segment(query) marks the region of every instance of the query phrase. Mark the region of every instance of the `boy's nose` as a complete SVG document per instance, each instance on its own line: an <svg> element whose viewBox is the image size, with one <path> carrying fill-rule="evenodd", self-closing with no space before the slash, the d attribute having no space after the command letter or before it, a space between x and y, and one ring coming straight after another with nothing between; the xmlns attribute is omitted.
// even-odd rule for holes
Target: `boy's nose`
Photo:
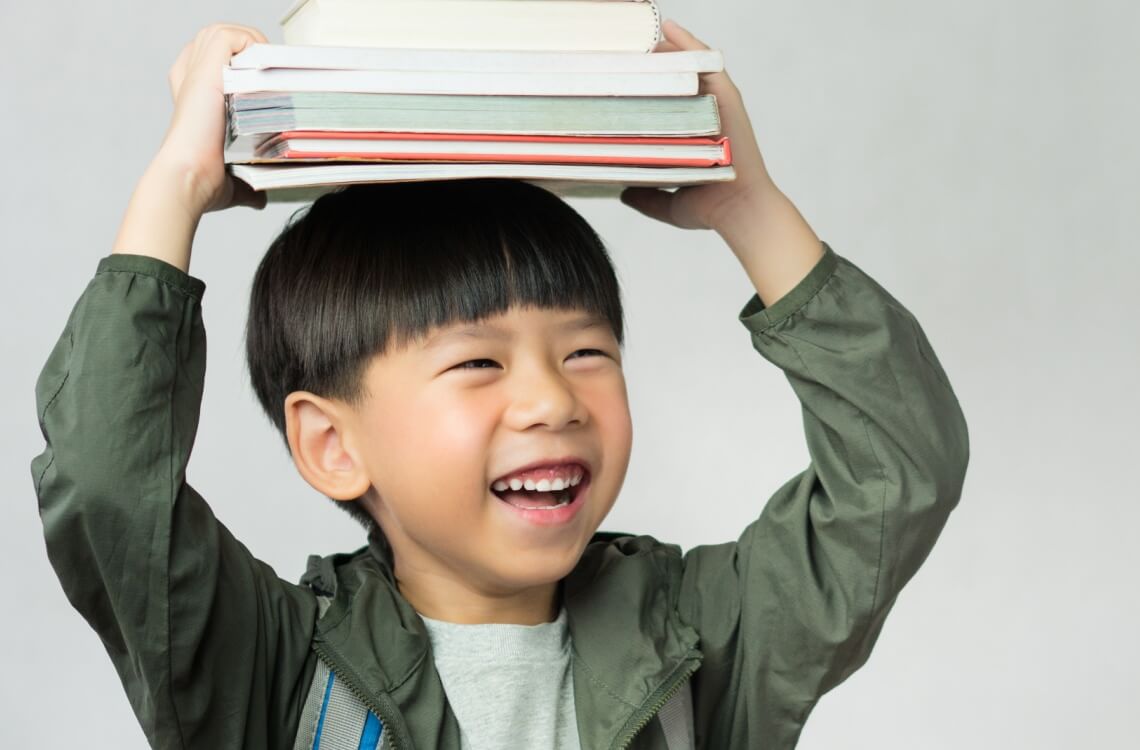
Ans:
<svg viewBox="0 0 1140 750"><path fill-rule="evenodd" d="M512 388L512 400L506 415L507 424L515 430L524 430L539 426L559 430L576 423L584 423L586 419L585 409L569 382L559 373L548 368L537 367L524 373L517 373L517 381Z"/></svg>

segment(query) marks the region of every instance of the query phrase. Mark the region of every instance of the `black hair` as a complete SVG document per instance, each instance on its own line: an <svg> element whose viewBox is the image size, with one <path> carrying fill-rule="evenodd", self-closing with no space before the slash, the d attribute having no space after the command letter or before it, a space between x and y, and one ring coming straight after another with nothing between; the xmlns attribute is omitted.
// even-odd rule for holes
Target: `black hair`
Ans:
<svg viewBox="0 0 1140 750"><path fill-rule="evenodd" d="M618 281L601 238L575 210L549 191L520 180L483 179L356 185L325 194L295 215L268 249L254 277L246 330L246 355L255 394L274 425L285 436L284 400L298 389L356 404L363 396L363 375L372 357L415 341L437 326L477 321L519 305L555 309L580 309L608 320L619 345L623 342L623 318ZM375 525L363 507L355 501L337 503L367 527Z"/></svg>

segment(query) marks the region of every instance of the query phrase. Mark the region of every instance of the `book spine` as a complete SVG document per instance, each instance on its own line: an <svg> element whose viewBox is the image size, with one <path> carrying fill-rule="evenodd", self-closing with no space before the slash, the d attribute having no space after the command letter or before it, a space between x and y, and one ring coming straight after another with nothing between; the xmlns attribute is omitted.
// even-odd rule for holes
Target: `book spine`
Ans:
<svg viewBox="0 0 1140 750"><path fill-rule="evenodd" d="M649 3L653 13L653 28L652 37L645 52L652 52L656 47L658 43L662 39L661 32L661 20L659 8L655 0L643 0Z"/></svg>
<svg viewBox="0 0 1140 750"><path fill-rule="evenodd" d="M725 158L712 159L668 157L616 157L604 156L501 154L476 154L437 152L387 154L359 154L345 155L341 152L299 151L287 148L273 149L263 157L255 155L249 163L278 163L285 161L292 163L302 163L308 160L321 163L336 162L393 163L423 161L430 162L468 162L491 163L606 165L614 165L672 167L710 167L730 164Z"/></svg>

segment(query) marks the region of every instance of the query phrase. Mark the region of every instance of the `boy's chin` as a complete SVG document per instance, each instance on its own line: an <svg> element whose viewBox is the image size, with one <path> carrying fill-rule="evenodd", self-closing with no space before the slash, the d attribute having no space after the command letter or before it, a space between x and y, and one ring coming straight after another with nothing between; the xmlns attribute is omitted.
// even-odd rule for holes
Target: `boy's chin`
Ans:
<svg viewBox="0 0 1140 750"><path fill-rule="evenodd" d="M570 574L580 559L585 545L572 550L562 550L552 554L550 550L519 556L507 561L506 565L496 565L495 577L503 588L518 591L557 583Z"/></svg>

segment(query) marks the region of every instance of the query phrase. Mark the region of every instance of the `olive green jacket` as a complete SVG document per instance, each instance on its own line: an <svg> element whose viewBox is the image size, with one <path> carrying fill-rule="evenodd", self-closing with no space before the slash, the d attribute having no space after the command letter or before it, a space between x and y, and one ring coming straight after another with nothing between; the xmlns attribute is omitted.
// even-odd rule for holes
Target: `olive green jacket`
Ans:
<svg viewBox="0 0 1140 750"><path fill-rule="evenodd" d="M599 534L562 586L571 635L577 721L583 748L666 748L657 710L682 688L691 693L696 745L705 748L792 748L816 700L863 664L899 591L924 560L961 492L969 450L965 422L949 383L917 322L898 302L856 267L830 250L799 286L767 310L754 296L739 316L759 354L783 369L801 403L811 464L764 503L756 496L759 517L732 543L697 547L686 553L652 538ZM200 307L204 284L166 264L143 256L106 257L75 308L37 383L37 410L47 446L31 465L50 559L71 602L101 636L150 744L159 748L292 748L318 665L328 668L383 722L384 748L458 749L458 727L433 664L423 622L394 585L389 550L379 537L358 552L314 560L302 586L281 580L231 535L185 478L202 398L206 346Z"/></svg>

